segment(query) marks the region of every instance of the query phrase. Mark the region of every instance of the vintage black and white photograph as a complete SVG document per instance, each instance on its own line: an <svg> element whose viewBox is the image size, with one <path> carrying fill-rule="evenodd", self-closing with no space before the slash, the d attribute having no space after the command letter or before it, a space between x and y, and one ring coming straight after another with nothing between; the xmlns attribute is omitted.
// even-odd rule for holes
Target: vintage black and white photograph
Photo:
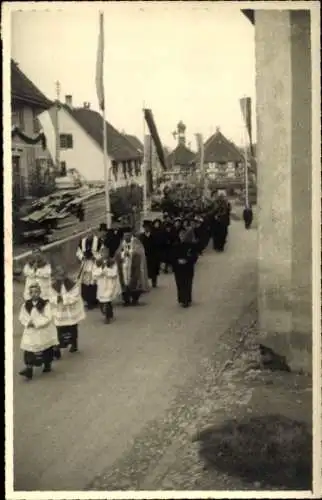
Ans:
<svg viewBox="0 0 322 500"><path fill-rule="evenodd" d="M3 2L4 178L6 313L6 498L91 498L91 493L130 498L148 491L151 498L189 498L189 494L214 497L221 492L262 493L319 497L320 423L321 341L320 216L321 176L320 149L320 62L320 2L196 2L192 1L74 2Z"/></svg>

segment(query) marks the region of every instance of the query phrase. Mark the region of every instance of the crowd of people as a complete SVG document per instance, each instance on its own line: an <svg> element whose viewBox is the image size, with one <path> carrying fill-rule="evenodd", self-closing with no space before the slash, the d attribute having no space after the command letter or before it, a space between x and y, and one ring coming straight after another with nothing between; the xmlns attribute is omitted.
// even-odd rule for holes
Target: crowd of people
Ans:
<svg viewBox="0 0 322 500"><path fill-rule="evenodd" d="M24 302L21 308L19 319L24 328L21 344L21 348L24 354L24 368L19 373L29 380L33 377L34 366L42 366L44 373L51 371L53 361L61 358L63 350L68 347L71 353L78 352L78 325L86 317L86 310L100 309L104 322L108 324L115 319L115 302L120 297L124 307L136 307L139 303L141 296L157 286L160 273L173 274L176 288L177 302L183 308L188 308L192 303L192 290L195 265L212 239L212 248L218 252L223 252L227 241L230 218L230 205L224 197L219 197L211 203L198 202L195 196L182 194L181 198L175 201L166 195L164 201L162 218L143 221L143 230L137 234L132 227L120 227L115 223L110 230L105 224L101 224L98 230L86 235L79 243L76 254L80 264L79 272L76 278L70 276L68 270L61 265L54 268L39 249L34 250L23 271L25 277Z"/></svg>

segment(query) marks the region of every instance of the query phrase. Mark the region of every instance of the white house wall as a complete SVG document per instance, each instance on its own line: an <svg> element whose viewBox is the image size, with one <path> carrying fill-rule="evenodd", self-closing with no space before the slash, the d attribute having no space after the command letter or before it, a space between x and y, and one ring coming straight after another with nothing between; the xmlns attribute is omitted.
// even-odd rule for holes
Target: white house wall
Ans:
<svg viewBox="0 0 322 500"><path fill-rule="evenodd" d="M206 164L206 171L208 175L215 179L216 178L224 176L233 179L237 177L238 177L238 169L236 169L235 164L231 162L229 162L224 165L222 165L215 163L210 163Z"/></svg>
<svg viewBox="0 0 322 500"><path fill-rule="evenodd" d="M60 149L60 162L66 162L66 169L76 169L83 178L89 182L104 182L104 173L103 154L102 150L99 146L72 117L63 107L59 111L59 134L71 134L73 138L73 149ZM113 175L111 175L111 187L116 188L135 182L142 185L143 181L142 175L138 177L135 176L124 179L121 163L118 166L118 178L116 182ZM41 121L45 134L52 137L51 120L43 119ZM52 114L54 110L52 108L49 113ZM110 163L113 159L109 158Z"/></svg>

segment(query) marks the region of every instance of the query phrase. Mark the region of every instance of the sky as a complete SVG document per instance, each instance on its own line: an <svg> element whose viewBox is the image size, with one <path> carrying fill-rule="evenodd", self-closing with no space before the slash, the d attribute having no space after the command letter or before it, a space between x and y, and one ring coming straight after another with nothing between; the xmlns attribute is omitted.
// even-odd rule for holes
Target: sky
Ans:
<svg viewBox="0 0 322 500"><path fill-rule="evenodd" d="M23 10L13 12L11 26L11 54L22 70L50 100L56 97L56 81L60 81L62 101L67 94L73 95L73 105L80 106L89 101L92 109L99 110L95 82L99 21L99 9L104 13L105 44L104 79L107 120L120 130L137 136L142 142L145 131L142 110L144 106L152 110L163 144L171 148L177 145L172 133L181 119L186 126L187 143L196 151L195 133L202 133L205 141L219 127L226 137L242 146L243 138L243 123L238 100L245 95L252 97L253 114L255 110L255 59L254 28L241 12L239 3L229 2L219 5L214 2L106 2L102 4L94 2L56 3L26 2ZM254 136L256 137L255 120L253 116ZM30 5L37 8L31 12Z"/></svg>

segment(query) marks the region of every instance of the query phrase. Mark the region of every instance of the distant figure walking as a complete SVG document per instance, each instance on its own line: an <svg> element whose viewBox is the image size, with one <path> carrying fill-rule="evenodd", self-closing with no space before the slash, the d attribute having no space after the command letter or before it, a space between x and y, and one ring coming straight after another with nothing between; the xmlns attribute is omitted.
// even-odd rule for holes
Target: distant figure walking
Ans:
<svg viewBox="0 0 322 500"><path fill-rule="evenodd" d="M211 228L213 243L213 249L218 252L223 252L226 244L228 233L228 228L230 221L230 216L229 209L225 200L220 198L216 201L213 214L212 223L212 228Z"/></svg>
<svg viewBox="0 0 322 500"><path fill-rule="evenodd" d="M177 293L177 298L178 302L182 307L186 308L190 306L192 301L192 290L194 274L194 268L198 258L198 252L196 244L185 240L186 232L185 228L180 228L178 235L178 241L173 245L172 260L172 266L175 278Z"/></svg>
<svg viewBox="0 0 322 500"><path fill-rule="evenodd" d="M250 229L253 219L253 213L251 205L246 205L246 206L243 212L243 218L245 225L246 230Z"/></svg>
<svg viewBox="0 0 322 500"><path fill-rule="evenodd" d="M79 221L79 222L83 222L85 219L85 211L84 206L81 202L77 207L76 211L76 215Z"/></svg>

